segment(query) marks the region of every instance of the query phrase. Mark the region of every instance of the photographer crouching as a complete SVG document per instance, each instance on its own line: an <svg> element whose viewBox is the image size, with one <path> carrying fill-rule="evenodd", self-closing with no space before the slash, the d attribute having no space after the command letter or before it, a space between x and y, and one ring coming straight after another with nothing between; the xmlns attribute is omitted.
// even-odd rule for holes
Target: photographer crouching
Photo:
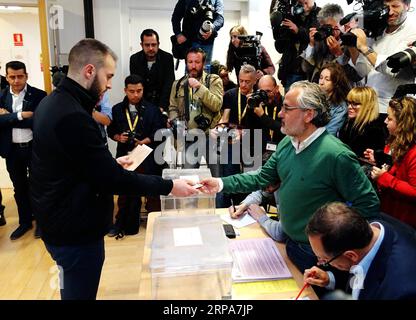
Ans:
<svg viewBox="0 0 416 320"><path fill-rule="evenodd" d="M125 80L125 97L123 101L115 105L112 110L113 120L108 127L108 134L111 139L117 142L117 157L125 156L138 145L147 145L153 148L156 146L154 139L155 132L163 127L160 109L143 99L145 79L137 75L130 75ZM141 195L120 195L118 199L118 212L116 216L116 221L108 235L120 238L125 234L130 235L138 233L140 225L141 203ZM136 172L147 174L161 175L160 168L156 165L153 154L150 154L136 170ZM148 196L146 206L148 212L160 210L160 201L158 197Z"/></svg>
<svg viewBox="0 0 416 320"><path fill-rule="evenodd" d="M302 59L299 55L307 48L309 41L309 29L318 26L317 15L321 8L315 4L315 0L272 0L270 8L270 17L273 34L275 41L275 49L283 55L279 64L278 77L284 86L286 93L292 83L306 79L306 75L301 67Z"/></svg>
<svg viewBox="0 0 416 320"><path fill-rule="evenodd" d="M280 87L274 77L269 75L265 75L258 81L258 92L263 92L263 96L257 93L249 98L249 102L252 101L254 106L253 112L259 117L262 129L267 132L262 132L267 140L266 151L274 151L278 143L282 140L284 136L280 129L281 129L281 120L278 116L283 102L282 95L280 91Z"/></svg>

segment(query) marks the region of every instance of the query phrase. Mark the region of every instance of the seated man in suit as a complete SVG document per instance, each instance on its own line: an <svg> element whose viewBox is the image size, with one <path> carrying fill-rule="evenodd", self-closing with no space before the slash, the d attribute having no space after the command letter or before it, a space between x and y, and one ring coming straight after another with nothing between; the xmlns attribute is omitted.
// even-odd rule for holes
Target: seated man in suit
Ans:
<svg viewBox="0 0 416 320"><path fill-rule="evenodd" d="M413 268L416 263L416 242L414 234L399 232L391 225L384 221L379 221L370 223L353 209L340 202L334 202L323 206L316 211L307 225L306 230L313 251L318 258L318 265L325 267L330 265L340 270L349 271L352 277L347 285L347 292L351 290L352 298L356 300L383 300L416 299L416 275ZM317 266L305 270L304 277L305 282L327 288L334 288L336 279L330 272L326 272Z"/></svg>
<svg viewBox="0 0 416 320"><path fill-rule="evenodd" d="M0 99L0 156L6 159L6 166L14 187L14 195L17 206L19 218L19 227L11 234L10 239L15 240L19 238L32 228L32 212L30 204L28 185L28 172L30 165L31 153L33 134L32 130L33 120L33 114L40 101L46 96L46 92L33 87L27 84L28 76L25 64L18 61L12 61L6 64L6 78L9 86L1 92ZM39 237L38 228L35 232L35 238Z"/></svg>

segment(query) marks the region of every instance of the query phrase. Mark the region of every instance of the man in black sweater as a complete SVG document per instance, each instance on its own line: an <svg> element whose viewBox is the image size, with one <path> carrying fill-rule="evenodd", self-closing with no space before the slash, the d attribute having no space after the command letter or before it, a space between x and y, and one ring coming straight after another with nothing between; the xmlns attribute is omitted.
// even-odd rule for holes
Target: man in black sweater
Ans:
<svg viewBox="0 0 416 320"><path fill-rule="evenodd" d="M175 79L173 57L171 54L164 51L159 48L159 35L154 29L147 29L142 32L140 37L143 50L136 53L130 57L130 73L131 75L135 74L141 76L144 80L144 99L154 105L160 108L161 112L165 112L169 106L169 100L172 84Z"/></svg>
<svg viewBox="0 0 416 320"><path fill-rule="evenodd" d="M132 162L126 157L115 160L103 142L100 131L92 116L93 109L106 91L111 88L111 80L114 75L117 58L110 48L95 39L83 39L72 48L69 55L69 70L68 75L53 93L41 103L35 115L34 130L32 172L30 183L31 198L35 215L38 220L46 247L62 272L61 299L95 299L104 260L104 236L108 231L113 216L108 204L113 201L112 194L138 194L187 196L197 193L196 189L181 180L168 181L156 176L145 176L124 170L122 165L128 165Z"/></svg>

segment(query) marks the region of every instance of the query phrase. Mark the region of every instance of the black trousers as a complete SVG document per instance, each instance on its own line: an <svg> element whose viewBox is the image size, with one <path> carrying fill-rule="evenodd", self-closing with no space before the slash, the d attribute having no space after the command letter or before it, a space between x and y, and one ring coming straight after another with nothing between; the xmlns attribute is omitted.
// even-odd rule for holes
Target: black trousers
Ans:
<svg viewBox="0 0 416 320"><path fill-rule="evenodd" d="M104 239L99 240L89 244L69 246L57 246L44 243L46 247L58 267L59 273L61 300L95 300L99 285L102 268L105 258Z"/></svg>
<svg viewBox="0 0 416 320"><path fill-rule="evenodd" d="M24 144L17 144L13 143L11 150L6 160L6 167L14 188L14 196L17 206L19 218L19 224L25 226L32 225L32 211L30 203L29 190L29 181L28 177L30 164L32 144L30 143Z"/></svg>

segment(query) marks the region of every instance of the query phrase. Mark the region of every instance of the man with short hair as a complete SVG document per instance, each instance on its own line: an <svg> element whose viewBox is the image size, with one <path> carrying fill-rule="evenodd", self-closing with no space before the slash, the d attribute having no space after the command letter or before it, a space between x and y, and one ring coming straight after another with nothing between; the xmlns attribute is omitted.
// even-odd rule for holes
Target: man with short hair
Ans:
<svg viewBox="0 0 416 320"><path fill-rule="evenodd" d="M145 29L140 36L142 50L134 54L130 58L130 73L131 75L135 74L141 76L144 80L144 99L150 103L160 108L162 113L168 111L170 91L175 78L173 58L171 54L159 48L160 43L159 39L159 35L154 29Z"/></svg>
<svg viewBox="0 0 416 320"><path fill-rule="evenodd" d="M353 300L416 300L416 276L413 268L416 263L416 239L413 230L413 236L399 232L391 225L384 221L375 221L370 224L354 208L350 208L346 204L336 202L327 204L318 209L311 218L305 230L314 253L318 259L318 265L323 266L330 265L342 271L350 272L353 276L347 284L347 291L351 291ZM334 288L337 280L332 273L327 272L318 267L305 270L304 279L306 283L323 287Z"/></svg>
<svg viewBox="0 0 416 320"><path fill-rule="evenodd" d="M112 110L113 120L111 124L108 128L108 134L111 139L117 142L117 149L116 158L125 156L139 145L146 145L154 149L155 147L154 138L155 132L163 127L161 114L158 108L143 98L144 94L144 79L137 75L133 74L126 78L124 91L126 95L123 101L115 105ZM118 211L114 228L109 232L109 236L138 234L140 223L141 203L141 195L120 195L118 198ZM136 172L147 174L161 175L155 162L153 153L152 152L136 170ZM155 211L160 211L160 199L153 197L147 197L146 210L150 212Z"/></svg>
<svg viewBox="0 0 416 320"><path fill-rule="evenodd" d="M375 191L360 166L354 153L337 139L326 131L325 126L329 120L329 103L325 95L320 89L318 84L302 81L293 84L286 96L279 116L282 120L281 131L287 135L279 144L276 151L262 168L257 173L245 173L219 179L207 179L202 181L203 186L200 190L206 193L214 193L222 191L226 193L238 193L259 190L277 181L281 181L279 192L279 203L280 221L283 232L287 235L286 248L288 256L301 272L316 264L316 260L304 231L305 226L316 209L328 202L337 201L349 202L359 210L361 214L367 218L377 217L379 213L379 200Z"/></svg>
<svg viewBox="0 0 416 320"><path fill-rule="evenodd" d="M122 169L132 164L128 157L114 159L103 141L100 131L92 115L93 110L107 90L111 89L111 83L116 67L116 56L108 46L94 39L83 39L70 50L68 74L55 91L41 103L35 115L32 166L30 186L32 204L42 232L42 237L47 249L61 270L61 298L65 300L82 299L95 299L105 256L104 249L104 238L111 224L113 213L109 205L113 200L113 194L136 194L185 196L195 194L197 190L182 180L164 180L159 176L142 175Z"/></svg>
<svg viewBox="0 0 416 320"><path fill-rule="evenodd" d="M29 196L29 181L28 174L30 170L33 134L32 130L33 122L33 114L41 100L46 96L46 92L31 86L27 84L28 76L25 63L18 61L11 61L6 64L6 78L10 86L3 90L0 99L0 156L6 159L6 166L13 184L14 190L14 195L18 211L19 219L19 226L10 236L10 240L16 240L20 238L32 228L32 221L33 213ZM35 234L35 238L40 238L38 224L36 224Z"/></svg>
<svg viewBox="0 0 416 320"><path fill-rule="evenodd" d="M416 25L407 14L410 9L411 0L385 0L383 4L389 8L389 14L386 28L381 36L376 39L368 39L364 31L358 28L351 30L357 37L357 48L350 47L351 61L358 73L366 79L366 85L374 88L378 96L380 109L380 113L387 117L387 108L390 100L399 85L415 83L415 74L411 66L403 68L398 73L393 73L391 68L387 66L387 58L392 55L407 48L407 44L416 40Z"/></svg>
<svg viewBox="0 0 416 320"><path fill-rule="evenodd" d="M202 49L206 54L206 61L207 65L211 64L214 41L218 34L218 31L224 26L224 7L223 0L178 0L174 9L171 20L174 33L178 44L183 44L188 41L190 45L189 47L197 47ZM209 26L205 21L210 21Z"/></svg>

